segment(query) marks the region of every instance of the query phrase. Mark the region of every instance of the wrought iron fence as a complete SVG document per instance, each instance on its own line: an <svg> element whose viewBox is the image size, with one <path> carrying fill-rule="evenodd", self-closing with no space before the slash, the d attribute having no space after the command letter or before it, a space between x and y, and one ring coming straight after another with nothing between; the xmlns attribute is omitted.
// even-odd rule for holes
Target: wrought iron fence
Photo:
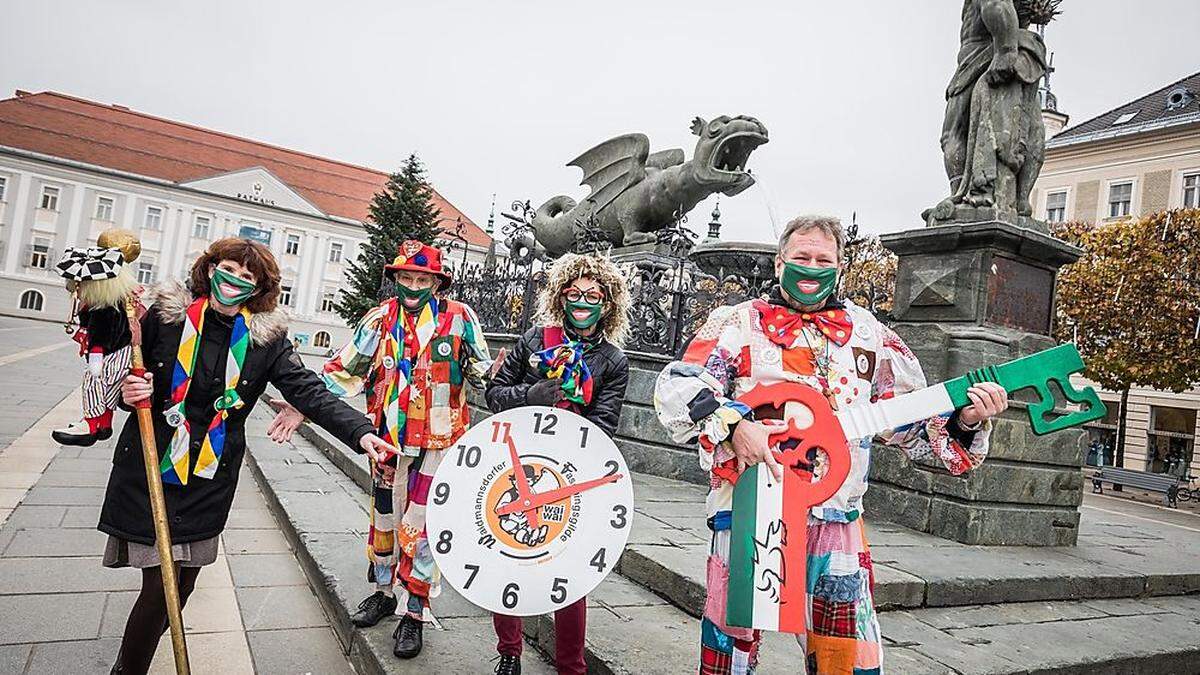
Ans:
<svg viewBox="0 0 1200 675"><path fill-rule="evenodd" d="M631 338L625 346L627 350L669 357L675 356L699 329L712 310L721 305L734 304L763 294L767 289L762 285L734 275L719 279L702 272L683 256L655 255L638 260L618 264L625 272L633 302L630 312ZM475 310L486 332L519 335L536 323L536 296L544 283L544 275L537 264L521 264L502 261L492 266L472 265L459 272L448 291L450 297L467 304Z"/></svg>

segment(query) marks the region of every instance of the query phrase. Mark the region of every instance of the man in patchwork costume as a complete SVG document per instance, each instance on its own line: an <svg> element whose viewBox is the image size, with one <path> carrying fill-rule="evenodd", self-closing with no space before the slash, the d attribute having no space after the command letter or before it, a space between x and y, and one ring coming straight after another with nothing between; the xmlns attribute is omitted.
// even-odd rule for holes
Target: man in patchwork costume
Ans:
<svg viewBox="0 0 1200 675"><path fill-rule="evenodd" d="M797 381L822 393L835 410L902 394L927 386L919 362L898 336L866 310L834 296L845 239L839 220L825 217L802 217L790 222L782 235L776 261L777 285L769 297L715 310L678 360L665 367L656 383L655 404L660 419L677 443L698 443L701 464L711 475L706 507L709 526L713 533L707 569L707 599L701 632L701 674L754 673L760 640L759 632L725 624L730 534L734 486L743 468L762 462L781 481L784 472L767 439L780 428L778 408L751 409L736 399L758 385ZM862 498L866 488L873 438L848 439L851 466L848 478L834 497L810 510L807 538L807 634L798 635L809 675L865 675L881 673L883 657L879 627L872 599L872 562L862 522ZM901 449L912 459L936 458L955 476L981 464L986 454L992 417L1007 408L1007 396L1001 387L988 383L970 388L972 405L885 433L878 440ZM795 446L795 440L780 444L779 451Z"/></svg>
<svg viewBox="0 0 1200 675"><path fill-rule="evenodd" d="M351 620L359 627L372 626L394 613L398 605L393 589L398 583L406 593L405 612L395 632L395 655L401 658L414 658L422 649L422 616L431 596L439 593L439 577L425 533L425 513L430 484L445 452L469 427L466 384L481 388L492 364L479 319L469 306L436 296L449 285L451 276L443 267L440 249L412 240L404 242L392 264L385 266L385 274L395 282L398 296L386 300L363 316L351 340L325 364L323 376L330 391L349 398L366 392L368 414L375 422L380 436L401 450L400 454L372 464L373 499L368 539L369 575L378 590L362 602ZM281 416L295 413L285 410Z"/></svg>

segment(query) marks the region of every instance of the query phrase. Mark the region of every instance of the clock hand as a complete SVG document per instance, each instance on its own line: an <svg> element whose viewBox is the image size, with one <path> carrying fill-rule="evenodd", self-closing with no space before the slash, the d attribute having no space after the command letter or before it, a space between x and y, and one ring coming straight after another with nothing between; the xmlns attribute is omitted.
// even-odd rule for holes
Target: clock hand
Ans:
<svg viewBox="0 0 1200 675"><path fill-rule="evenodd" d="M542 506L554 503L576 494L596 487L614 482L622 478L623 474L613 474L596 479L574 484L540 493L533 494L531 498L512 502L496 510L497 515L506 515L521 511L530 512Z"/></svg>
<svg viewBox="0 0 1200 675"><path fill-rule="evenodd" d="M507 444L513 469L514 481L518 494L516 498L511 504L522 505L532 510L531 501L532 492L513 439L508 435L505 439ZM532 528L538 527L540 521L536 513L526 514ZM506 515L498 511L498 515ZM522 510L518 508L513 511Z"/></svg>

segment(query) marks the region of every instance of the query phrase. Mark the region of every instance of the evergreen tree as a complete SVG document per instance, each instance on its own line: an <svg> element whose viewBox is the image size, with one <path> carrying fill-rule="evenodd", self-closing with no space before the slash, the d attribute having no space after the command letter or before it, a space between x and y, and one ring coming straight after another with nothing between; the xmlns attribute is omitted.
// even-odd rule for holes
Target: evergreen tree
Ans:
<svg viewBox="0 0 1200 675"><path fill-rule="evenodd" d="M424 166L414 153L406 159L398 172L391 174L382 190L375 195L369 209L370 218L363 225L368 238L357 259L348 263L346 274L347 287L342 289L336 311L348 324L353 325L371 308L378 304L385 265L392 262L402 242L411 238L432 245L442 230L435 224L439 217L426 176Z"/></svg>

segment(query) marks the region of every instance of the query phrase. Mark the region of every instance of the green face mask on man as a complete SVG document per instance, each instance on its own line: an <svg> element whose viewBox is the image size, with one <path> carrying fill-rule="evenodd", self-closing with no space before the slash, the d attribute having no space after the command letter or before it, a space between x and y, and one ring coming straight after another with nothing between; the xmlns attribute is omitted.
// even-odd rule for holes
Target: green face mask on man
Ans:
<svg viewBox="0 0 1200 675"><path fill-rule="evenodd" d="M212 296L223 305L230 306L241 304L253 296L257 288L256 284L240 278L218 267L214 269L213 275L210 279L210 291ZM221 288L222 283L240 289L234 295L226 295Z"/></svg>
<svg viewBox="0 0 1200 675"><path fill-rule="evenodd" d="M785 262L779 285L786 294L801 304L807 306L814 306L822 304L835 290L838 278L838 267L820 268L809 267L789 262ZM818 284L816 290L809 292L801 291L799 285L803 282L814 282Z"/></svg>
<svg viewBox="0 0 1200 675"><path fill-rule="evenodd" d="M432 286L421 289L417 289L411 288L401 283L397 283L397 292L402 301L403 308L409 312L416 312L422 309L432 298L434 290ZM409 300L417 301L410 306Z"/></svg>

